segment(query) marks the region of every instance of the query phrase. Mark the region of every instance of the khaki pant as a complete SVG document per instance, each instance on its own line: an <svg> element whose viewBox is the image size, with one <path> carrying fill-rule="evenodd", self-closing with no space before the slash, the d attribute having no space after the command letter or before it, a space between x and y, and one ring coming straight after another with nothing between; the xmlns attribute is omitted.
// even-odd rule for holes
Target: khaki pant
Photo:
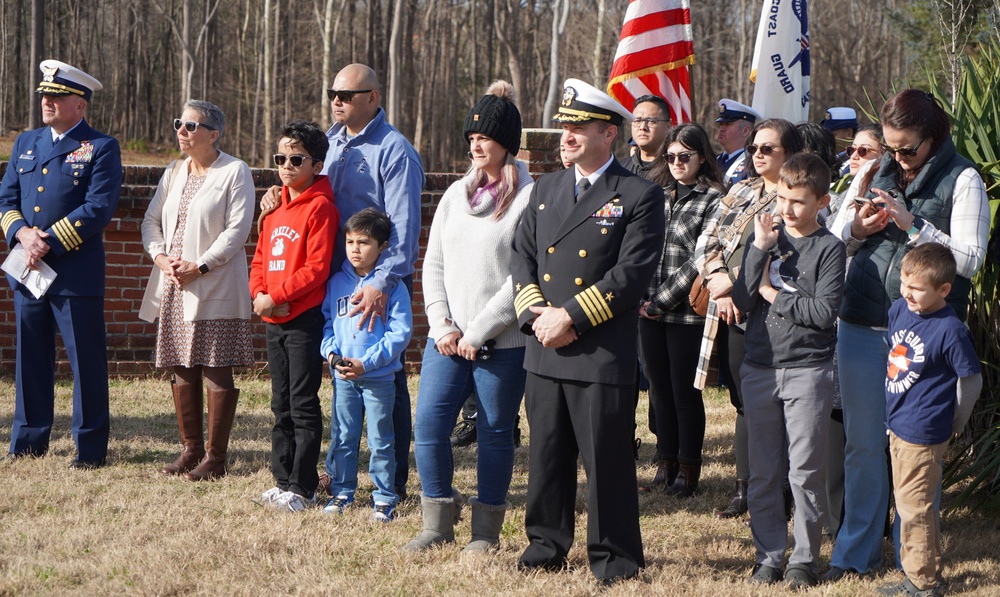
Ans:
<svg viewBox="0 0 1000 597"><path fill-rule="evenodd" d="M942 553L940 531L940 513L934 506L934 501L942 480L942 464L948 442L932 445L919 445L904 441L890 431L889 438L896 509L900 522L900 558L904 572L913 584L922 591L934 587L942 570Z"/></svg>

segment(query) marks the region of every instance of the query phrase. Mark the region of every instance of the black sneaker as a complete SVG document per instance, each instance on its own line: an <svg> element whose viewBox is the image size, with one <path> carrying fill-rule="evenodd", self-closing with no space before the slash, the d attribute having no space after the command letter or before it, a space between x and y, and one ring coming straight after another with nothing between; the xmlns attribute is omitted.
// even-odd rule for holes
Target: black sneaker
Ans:
<svg viewBox="0 0 1000 597"><path fill-rule="evenodd" d="M453 447L465 447L477 442L477 435L476 424L474 420L468 420L464 419L455 426L450 437L450 442Z"/></svg>

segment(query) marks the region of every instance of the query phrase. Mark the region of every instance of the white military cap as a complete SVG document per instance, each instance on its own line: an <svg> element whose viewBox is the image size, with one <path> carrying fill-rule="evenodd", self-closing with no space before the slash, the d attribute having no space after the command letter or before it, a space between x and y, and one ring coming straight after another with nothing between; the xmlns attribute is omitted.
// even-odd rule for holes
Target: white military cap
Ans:
<svg viewBox="0 0 1000 597"><path fill-rule="evenodd" d="M568 78L564 83L564 91L558 111L551 119L559 123L580 123L594 120L607 122L619 126L624 122L633 120L632 115L627 109L604 92L583 81L573 78Z"/></svg>
<svg viewBox="0 0 1000 597"><path fill-rule="evenodd" d="M744 120L753 125L758 119L762 119L762 115L751 107L730 99L723 99L718 102L719 112L719 116L715 121L716 123L727 122L732 122L740 120Z"/></svg>
<svg viewBox="0 0 1000 597"><path fill-rule="evenodd" d="M42 79L35 93L50 95L77 95L89 101L93 91L101 90L103 86L96 78L75 67L60 61L49 59L40 63L39 67L42 73Z"/></svg>

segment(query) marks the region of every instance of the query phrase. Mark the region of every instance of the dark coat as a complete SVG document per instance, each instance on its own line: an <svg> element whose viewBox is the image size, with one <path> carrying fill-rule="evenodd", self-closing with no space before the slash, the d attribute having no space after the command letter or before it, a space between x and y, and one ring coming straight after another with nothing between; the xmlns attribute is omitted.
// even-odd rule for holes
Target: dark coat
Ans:
<svg viewBox="0 0 1000 597"><path fill-rule="evenodd" d="M664 235L663 188L629 172L614 160L604 174L575 202L575 173L573 168L543 176L536 183L515 234L512 268L516 312L523 333L532 334L531 322L536 316L527 308L548 305L566 308L580 337L562 349L545 348L533 339L526 346L525 370L548 377L594 383L628 384L635 383L638 307L660 257Z"/></svg>

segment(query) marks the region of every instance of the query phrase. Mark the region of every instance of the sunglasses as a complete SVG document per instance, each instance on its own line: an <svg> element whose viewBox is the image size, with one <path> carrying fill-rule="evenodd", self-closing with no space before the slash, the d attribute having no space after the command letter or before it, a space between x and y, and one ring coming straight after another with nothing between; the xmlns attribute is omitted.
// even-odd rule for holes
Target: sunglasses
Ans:
<svg viewBox="0 0 1000 597"><path fill-rule="evenodd" d="M893 155L899 154L897 155L904 157L912 157L916 156L920 147L925 140L926 139L921 139L914 147L892 147L888 145L883 141L880 144L881 148L886 152Z"/></svg>
<svg viewBox="0 0 1000 597"><path fill-rule="evenodd" d="M676 161L682 164L685 164L689 162L692 156L697 154L694 152L683 152L678 154L670 153L665 154L665 158L668 163L672 164Z"/></svg>
<svg viewBox="0 0 1000 597"><path fill-rule="evenodd" d="M374 90L340 90L328 89L327 94L329 101L333 102L335 98L339 99L342 103L349 103L352 101L356 94L369 93Z"/></svg>
<svg viewBox="0 0 1000 597"><path fill-rule="evenodd" d="M870 153L873 157L877 157L877 149L868 147L850 145L845 148L846 156L851 157L856 152L859 157L865 160Z"/></svg>
<svg viewBox="0 0 1000 597"><path fill-rule="evenodd" d="M751 156L756 154L758 151L764 156L769 156L777 149L781 146L773 145L758 145L754 144L747 147L747 151Z"/></svg>
<svg viewBox="0 0 1000 597"><path fill-rule="evenodd" d="M297 168L302 166L305 160L320 161L310 157L296 154L288 156L281 154L274 154L272 157L274 165L278 167L283 167L287 161L292 167Z"/></svg>
<svg viewBox="0 0 1000 597"><path fill-rule="evenodd" d="M186 121L179 119L173 119L173 128L178 132L182 127L186 129L187 132L192 133L196 132L199 127L202 127L211 131L217 130L212 126L194 121Z"/></svg>

